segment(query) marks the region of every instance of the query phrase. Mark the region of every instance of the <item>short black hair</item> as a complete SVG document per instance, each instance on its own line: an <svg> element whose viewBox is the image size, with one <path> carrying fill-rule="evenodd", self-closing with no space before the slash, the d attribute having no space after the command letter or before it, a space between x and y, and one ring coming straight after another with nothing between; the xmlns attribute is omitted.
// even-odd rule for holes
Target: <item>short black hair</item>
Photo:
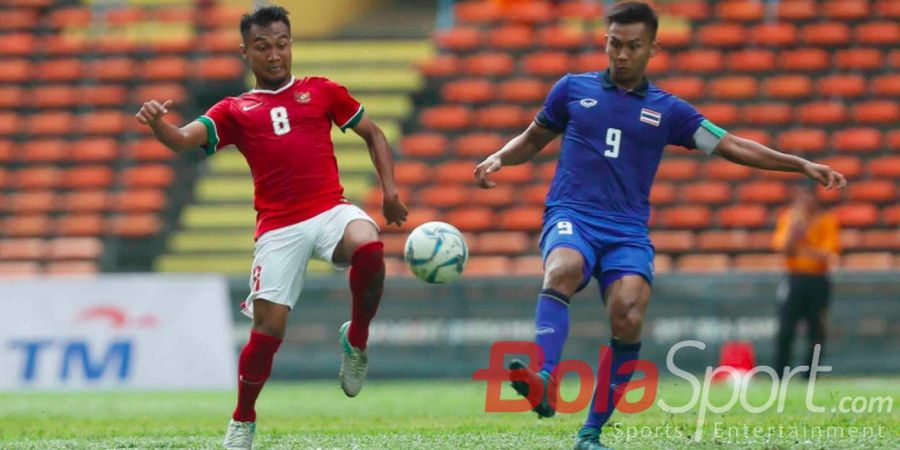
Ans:
<svg viewBox="0 0 900 450"><path fill-rule="evenodd" d="M647 3L632 1L627 1L615 5L606 16L606 20L608 24L617 23L624 24L641 23L645 24L650 33L651 41L655 40L658 28L659 20L654 10Z"/></svg>
<svg viewBox="0 0 900 450"><path fill-rule="evenodd" d="M243 15L240 22L240 30L242 37L245 41L248 39L251 26L255 25L263 27L275 22L282 22L286 24L290 33L291 27L287 10L280 6L273 5L260 7L248 14Z"/></svg>

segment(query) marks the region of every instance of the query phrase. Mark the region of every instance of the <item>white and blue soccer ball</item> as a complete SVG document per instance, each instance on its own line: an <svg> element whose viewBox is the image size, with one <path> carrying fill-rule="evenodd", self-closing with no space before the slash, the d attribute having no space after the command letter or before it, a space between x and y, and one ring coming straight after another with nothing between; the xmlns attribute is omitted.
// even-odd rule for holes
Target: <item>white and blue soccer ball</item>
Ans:
<svg viewBox="0 0 900 450"><path fill-rule="evenodd" d="M404 257L412 272L418 278L429 283L442 284L451 282L458 278L463 271L468 258L468 249L464 238L458 229L446 223L434 221L420 225L411 232L405 244Z"/></svg>

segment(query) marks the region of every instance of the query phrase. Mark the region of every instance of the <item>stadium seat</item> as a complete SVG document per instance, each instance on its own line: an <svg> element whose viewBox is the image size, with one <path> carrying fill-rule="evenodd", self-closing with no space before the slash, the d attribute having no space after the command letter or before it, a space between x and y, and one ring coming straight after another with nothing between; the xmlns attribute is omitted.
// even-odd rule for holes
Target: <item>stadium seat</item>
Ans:
<svg viewBox="0 0 900 450"><path fill-rule="evenodd" d="M57 188L61 184L62 178L61 170L52 166L31 166L19 169L13 172L14 177L13 186L23 190L40 189L40 190Z"/></svg>
<svg viewBox="0 0 900 450"><path fill-rule="evenodd" d="M868 22L857 25L855 29L855 37L857 42L866 45L897 45L900 41L900 25L895 21L884 21L882 22Z"/></svg>
<svg viewBox="0 0 900 450"><path fill-rule="evenodd" d="M6 112L0 111L0 136L9 136L23 132L22 131L22 124L25 122L23 117L14 112Z"/></svg>
<svg viewBox="0 0 900 450"><path fill-rule="evenodd" d="M483 39L486 44L493 49L503 51L510 51L521 50L530 47L535 40L533 29L527 25L507 24L487 31Z"/></svg>
<svg viewBox="0 0 900 450"><path fill-rule="evenodd" d="M688 202L706 204L718 204L727 203L731 198L731 188L728 183L721 181L700 181L683 185L680 190L681 197Z"/></svg>
<svg viewBox="0 0 900 450"><path fill-rule="evenodd" d="M501 184L491 189L470 188L467 194L471 205L478 206L486 206L494 208L503 208L508 207L517 202L520 195L518 188L520 186L513 186L502 181Z"/></svg>
<svg viewBox="0 0 900 450"><path fill-rule="evenodd" d="M434 158L448 154L448 141L442 134L425 132L404 136L399 143L399 147L404 156L410 158Z"/></svg>
<svg viewBox="0 0 900 450"><path fill-rule="evenodd" d="M857 97L865 94L866 88L866 80L863 76L852 74L840 74L821 77L817 81L817 90L821 95L831 97Z"/></svg>
<svg viewBox="0 0 900 450"><path fill-rule="evenodd" d="M0 234L10 237L39 237L48 235L50 231L50 219L47 215L41 214L29 214L27 215L21 215L9 216L4 220L2 230Z"/></svg>
<svg viewBox="0 0 900 450"><path fill-rule="evenodd" d="M872 93L878 96L900 96L900 74L888 74L871 78Z"/></svg>
<svg viewBox="0 0 900 450"><path fill-rule="evenodd" d="M464 52L472 50L481 45L482 36L479 30L471 27L459 27L451 29L438 31L434 36L434 41L439 47L456 52Z"/></svg>
<svg viewBox="0 0 900 450"><path fill-rule="evenodd" d="M863 180L852 183L848 185L848 196L853 201L883 203L893 202L896 198L897 186L897 182L893 180L875 179L871 180Z"/></svg>
<svg viewBox="0 0 900 450"><path fill-rule="evenodd" d="M119 192L115 194L112 199L112 209L115 211L128 213L137 212L157 212L162 210L166 206L167 198L161 189L136 189Z"/></svg>
<svg viewBox="0 0 900 450"><path fill-rule="evenodd" d="M698 39L699 43L704 47L721 47L725 48L742 46L745 42L745 29L741 24L730 22L714 22L700 27L697 31Z"/></svg>
<svg viewBox="0 0 900 450"><path fill-rule="evenodd" d="M792 75L778 75L766 78L763 84L763 89L768 96L777 99L799 99L809 97L812 92L812 82L809 76L794 74Z"/></svg>
<svg viewBox="0 0 900 450"><path fill-rule="evenodd" d="M3 64L0 64L0 83L21 83L27 81L32 75L32 66L31 62L25 59L14 59L8 58L3 60Z"/></svg>
<svg viewBox="0 0 900 450"><path fill-rule="evenodd" d="M91 11L88 7L74 7L55 8L49 12L46 23L51 27L56 29L63 28L77 28L84 27L90 24L91 20Z"/></svg>
<svg viewBox="0 0 900 450"><path fill-rule="evenodd" d="M893 255L889 252L872 252L868 253L854 253L843 255L841 259L841 268L850 271L887 271L893 269Z"/></svg>
<svg viewBox="0 0 900 450"><path fill-rule="evenodd" d="M230 28L222 28L224 29L213 30L202 34L200 38L199 47L200 50L211 53L227 53L236 51L240 48L242 40L240 34L236 33Z"/></svg>
<svg viewBox="0 0 900 450"><path fill-rule="evenodd" d="M779 53L778 58L778 66L780 70L791 71L821 71L829 68L830 60L830 53L821 48L802 48L789 50L785 50Z"/></svg>
<svg viewBox="0 0 900 450"><path fill-rule="evenodd" d="M702 229L708 227L711 221L712 216L708 207L699 205L686 205L666 208L660 211L657 221L666 227L680 229Z"/></svg>
<svg viewBox="0 0 900 450"><path fill-rule="evenodd" d="M173 170L170 166L163 164L145 164L126 168L121 174L121 181L125 186L134 187L165 187L169 185L174 178Z"/></svg>
<svg viewBox="0 0 900 450"><path fill-rule="evenodd" d="M425 187L418 192L418 198L419 204L431 207L444 208L451 208L463 205L470 201L470 190L460 184L438 184L440 185L429 186Z"/></svg>
<svg viewBox="0 0 900 450"><path fill-rule="evenodd" d="M427 77L436 78L449 77L458 74L461 68L461 63L458 57L454 55L439 55L421 62L417 66L420 72Z"/></svg>
<svg viewBox="0 0 900 450"><path fill-rule="evenodd" d="M0 139L0 163L10 163L15 159L14 154L17 150L15 146L11 140L4 139ZM2 175L0 175L0 189L3 186Z"/></svg>
<svg viewBox="0 0 900 450"><path fill-rule="evenodd" d="M728 161L724 159L716 158L708 160L704 164L703 175L712 179L729 180L741 180L751 176L752 172L751 168Z"/></svg>
<svg viewBox="0 0 900 450"><path fill-rule="evenodd" d="M892 130L887 133L886 144L888 148L892 150L896 150L900 149L900 130Z"/></svg>
<svg viewBox="0 0 900 450"><path fill-rule="evenodd" d="M120 82L127 81L135 77L137 72L134 61L130 58L118 57L113 58L106 58L95 61L88 66L87 71L88 76L100 81L107 82Z"/></svg>
<svg viewBox="0 0 900 450"><path fill-rule="evenodd" d="M847 113L845 105L841 102L829 101L815 101L798 106L797 111L797 115L801 123L807 124L828 125L838 124L844 122L847 118Z"/></svg>
<svg viewBox="0 0 900 450"><path fill-rule="evenodd" d="M761 2L753 0L727 0L717 4L717 13L719 17L725 20L731 20L749 22L754 22L762 19L764 12L764 6Z"/></svg>
<svg viewBox="0 0 900 450"><path fill-rule="evenodd" d="M518 276L538 277L543 275L543 261L540 255L529 255L527 256L520 256L512 258L512 274Z"/></svg>
<svg viewBox="0 0 900 450"><path fill-rule="evenodd" d="M70 58L60 59L46 60L39 64L38 69L35 74L38 79L42 81L73 82L81 78L84 74L81 60Z"/></svg>
<svg viewBox="0 0 900 450"><path fill-rule="evenodd" d="M869 227L878 222L878 210L874 205L867 203L853 203L845 203L835 206L833 211L838 218L840 224L844 227L860 228Z"/></svg>
<svg viewBox="0 0 900 450"><path fill-rule="evenodd" d="M816 162L828 165L842 174L849 179L857 178L862 175L862 162L858 157L842 155L840 156L833 156L821 159Z"/></svg>
<svg viewBox="0 0 900 450"><path fill-rule="evenodd" d="M435 171L431 179L435 179L440 183L461 183L469 185L473 185L475 181L473 173L474 169L476 163L471 161L463 161L452 161L441 164Z"/></svg>
<svg viewBox="0 0 900 450"><path fill-rule="evenodd" d="M900 155L888 155L871 159L867 161L868 173L873 176L879 177L894 178L900 179Z"/></svg>
<svg viewBox="0 0 900 450"><path fill-rule="evenodd" d="M726 58L726 68L731 71L736 72L767 72L773 70L776 66L776 60L774 52L769 50L748 48L730 52Z"/></svg>
<svg viewBox="0 0 900 450"><path fill-rule="evenodd" d="M666 158L661 161L656 175L657 179L664 180L690 180L695 178L698 173L699 164L696 160L679 158L680 159L670 158Z"/></svg>
<svg viewBox="0 0 900 450"><path fill-rule="evenodd" d="M655 206L660 205L665 205L675 202L677 197L675 185L672 183L657 181L652 184L649 199L650 203Z"/></svg>
<svg viewBox="0 0 900 450"><path fill-rule="evenodd" d="M733 263L736 270L744 271L763 272L783 272L784 268L784 256L776 254L739 254L734 257Z"/></svg>
<svg viewBox="0 0 900 450"><path fill-rule="evenodd" d="M146 80L151 81L178 81L187 78L188 74L188 59L178 56L163 57L154 58L144 61L137 73Z"/></svg>
<svg viewBox="0 0 900 450"><path fill-rule="evenodd" d="M456 155L463 157L482 158L500 149L506 143L506 139L499 134L493 133L478 133L477 132L463 135L455 139L452 146Z"/></svg>
<svg viewBox="0 0 900 450"><path fill-rule="evenodd" d="M801 30L802 41L806 44L816 46L830 47L847 45L850 41L850 29L847 24L840 22L819 22L805 25Z"/></svg>
<svg viewBox="0 0 900 450"><path fill-rule="evenodd" d="M497 52L482 52L469 57L464 61L463 68L465 72L472 75L485 76L504 76L509 75L513 72L515 65L515 60L508 54Z"/></svg>
<svg viewBox="0 0 900 450"><path fill-rule="evenodd" d="M62 237L51 239L47 242L47 251L49 259L58 260L89 260L98 258L102 253L102 243L100 239L89 237Z"/></svg>
<svg viewBox="0 0 900 450"><path fill-rule="evenodd" d="M27 56L34 52L35 44L35 36L30 32L22 32L8 33L3 35L4 41L4 45L0 49L0 56Z"/></svg>
<svg viewBox="0 0 900 450"><path fill-rule="evenodd" d="M64 275L70 277L74 275L83 276L97 274L100 270L99 265L93 261L52 261L47 263L43 270L44 274L52 276L57 275Z"/></svg>
<svg viewBox="0 0 900 450"><path fill-rule="evenodd" d="M516 183L514 184L529 183L535 179L535 169L533 163L527 163L505 167L501 170L492 174L492 179L499 183Z"/></svg>
<svg viewBox="0 0 900 450"><path fill-rule="evenodd" d="M880 50L873 48L854 48L852 49L842 49L834 51L833 65L840 69L856 71L863 70L872 70L880 68L884 64L883 55Z"/></svg>
<svg viewBox="0 0 900 450"><path fill-rule="evenodd" d="M111 138L106 138L98 137L96 138L88 138L77 141L72 144L70 152L70 159L74 161L85 162L108 162L114 160L118 155L118 146L115 140Z"/></svg>
<svg viewBox="0 0 900 450"><path fill-rule="evenodd" d="M563 75L572 70L573 63L570 56L567 53L559 51L543 51L531 53L525 56L522 60L522 68L525 73L531 75L553 77L558 77Z"/></svg>
<svg viewBox="0 0 900 450"><path fill-rule="evenodd" d="M665 52L659 52L649 60L646 70L646 73L651 76L668 73L671 69L672 63L672 59L669 53Z"/></svg>
<svg viewBox="0 0 900 450"><path fill-rule="evenodd" d="M91 86L83 86L77 89L78 103L87 106L98 106L121 107L123 99L127 97L127 92L124 86L118 85L95 85ZM169 112L168 120L173 121L173 112Z"/></svg>
<svg viewBox="0 0 900 450"><path fill-rule="evenodd" d="M492 83L482 78L474 78L470 79L463 79L446 82L441 88L441 97L448 103L480 103L490 101L494 98L495 89Z"/></svg>
<svg viewBox="0 0 900 450"><path fill-rule="evenodd" d="M729 228L758 228L766 225L769 219L768 213L763 206L754 204L739 204L726 207L719 210L718 215L718 222L722 227Z"/></svg>
<svg viewBox="0 0 900 450"><path fill-rule="evenodd" d="M865 127L853 127L834 131L831 136L832 146L839 151L847 151L860 152L877 151L882 148L881 144L882 140L881 132L877 128Z"/></svg>
<svg viewBox="0 0 900 450"><path fill-rule="evenodd" d="M532 78L519 78L498 83L496 91L497 98L500 100L525 103L539 103L543 101L549 91L550 86L538 79Z"/></svg>
<svg viewBox="0 0 900 450"><path fill-rule="evenodd" d="M756 78L749 76L742 75L738 76L727 76L714 79L709 86L709 90L712 98L719 99L730 99L732 100L752 98L758 96L758 84Z"/></svg>
<svg viewBox="0 0 900 450"><path fill-rule="evenodd" d="M755 125L778 125L785 124L793 120L793 112L791 106L786 103L767 102L767 103L750 104L745 106L741 109L741 117L744 122Z"/></svg>
<svg viewBox="0 0 900 450"><path fill-rule="evenodd" d="M8 279L9 278L25 278L37 276L40 271L40 265L35 262L0 262L0 278Z"/></svg>
<svg viewBox="0 0 900 450"><path fill-rule="evenodd" d="M196 60L195 65L189 73L194 76L202 80L232 80L240 78L244 71L244 66L240 59L230 56L212 56Z"/></svg>
<svg viewBox="0 0 900 450"><path fill-rule="evenodd" d="M472 123L473 117L472 111L468 108L461 106L438 106L425 109L420 113L420 123L426 127L438 130L458 130L467 127Z"/></svg>
<svg viewBox="0 0 900 450"><path fill-rule="evenodd" d="M499 6L492 2L488 2L479 0L471 0L456 3L454 11L456 19L464 23L476 23L476 24L493 22L498 20L503 16L504 12Z"/></svg>
<svg viewBox="0 0 900 450"><path fill-rule="evenodd" d="M578 54L573 58L572 65L572 70L576 72L581 72L604 71L608 66L608 56L605 52L599 51L596 51Z"/></svg>
<svg viewBox="0 0 900 450"><path fill-rule="evenodd" d="M676 270L683 272L713 273L718 272L724 272L731 269L731 258L725 254L690 254L679 257L676 261Z"/></svg>
<svg viewBox="0 0 900 450"><path fill-rule="evenodd" d="M68 159L70 153L67 142L61 139L46 139L38 138L33 140L25 142L20 145L19 157L19 161L26 163L46 163L59 162Z"/></svg>
<svg viewBox="0 0 900 450"><path fill-rule="evenodd" d="M688 19L697 20L701 20L709 18L710 14L709 5L705 0L682 0L684 1L662 3L659 6L663 11L669 14L677 16L682 16Z"/></svg>
<svg viewBox="0 0 900 450"><path fill-rule="evenodd" d="M874 7L878 14L886 18L900 18L900 4L894 0L879 0L875 3Z"/></svg>
<svg viewBox="0 0 900 450"><path fill-rule="evenodd" d="M148 237L157 234L161 228L161 224L157 214L140 214L120 215L109 218L105 225L105 232L116 236L130 238Z"/></svg>
<svg viewBox="0 0 900 450"><path fill-rule="evenodd" d="M752 26L748 32L748 41L753 44L758 46L773 47L779 48L793 46L797 44L797 29L795 25L791 23L778 22L774 23L763 23Z"/></svg>
<svg viewBox="0 0 900 450"><path fill-rule="evenodd" d="M694 233L689 231L654 230L650 232L650 239L657 251L665 253L678 253L687 252L695 249L696 242L695 241Z"/></svg>
<svg viewBox="0 0 900 450"><path fill-rule="evenodd" d="M110 135L119 134L125 131L127 123L130 123L131 115L120 111L112 110L102 110L78 115L79 122L78 127L80 131L87 134Z"/></svg>
<svg viewBox="0 0 900 450"><path fill-rule="evenodd" d="M777 145L780 150L788 152L817 152L825 150L827 143L827 134L822 128L793 128L780 133L777 139Z"/></svg>
<svg viewBox="0 0 900 450"><path fill-rule="evenodd" d="M33 114L26 117L27 123L25 128L29 134L37 136L54 136L65 135L73 133L74 127L75 117L71 112L57 111L48 112ZM21 129L16 131L22 132Z"/></svg>
<svg viewBox="0 0 900 450"><path fill-rule="evenodd" d="M541 46L557 49L572 50L584 47L588 40L588 36L582 29L568 26L549 26L544 28L540 31L538 41Z"/></svg>
<svg viewBox="0 0 900 450"><path fill-rule="evenodd" d="M508 276L512 270L512 262L509 257L499 256L471 256L468 261L465 268L465 274L470 277L489 276L493 277L504 276Z"/></svg>
<svg viewBox="0 0 900 450"><path fill-rule="evenodd" d="M132 98L132 102L139 105L148 100L155 99L164 102L171 99L175 105L181 105L188 97L187 91L183 85L179 83L169 82L171 83L157 83L142 85L135 90Z"/></svg>
<svg viewBox="0 0 900 450"><path fill-rule="evenodd" d="M742 230L706 230L698 233L696 247L702 251L725 251L730 252L741 251L749 246L749 232Z"/></svg>
<svg viewBox="0 0 900 450"><path fill-rule="evenodd" d="M12 85L10 86L0 86L0 109L16 109L22 106L25 96L25 92L21 87Z"/></svg>
<svg viewBox="0 0 900 450"><path fill-rule="evenodd" d="M467 207L465 206L449 211L446 216L447 221L462 231L485 231L494 228L497 222L495 218L495 213L491 208L483 207Z"/></svg>
<svg viewBox="0 0 900 450"><path fill-rule="evenodd" d="M7 210L13 214L49 213L55 209L57 197L53 191L46 190L35 190L33 191L26 191L17 193L10 196L7 201L8 205Z"/></svg>
<svg viewBox="0 0 900 450"><path fill-rule="evenodd" d="M885 207L882 212L882 220L885 225L896 227L900 226L900 204Z"/></svg>
<svg viewBox="0 0 900 450"><path fill-rule="evenodd" d="M139 162L160 161L165 161L173 158L175 153L153 138L144 138L129 141L125 148L125 156Z"/></svg>
<svg viewBox="0 0 900 450"><path fill-rule="evenodd" d="M392 256L402 256L404 252L405 243L408 237L405 233L384 233L379 236L379 240L384 244L384 249L385 255Z"/></svg>
<svg viewBox="0 0 900 450"><path fill-rule="evenodd" d="M442 214L434 208L422 207L411 209L406 221L400 229L401 231L408 232L421 225L428 222L445 220ZM384 223L384 216L379 212L370 214L376 221L381 229L386 229L387 225Z"/></svg>
<svg viewBox="0 0 900 450"><path fill-rule="evenodd" d="M746 183L740 185L737 190L737 196L740 201L748 203L776 204L784 202L789 196L788 188L784 182L773 180L759 180Z"/></svg>
<svg viewBox="0 0 900 450"><path fill-rule="evenodd" d="M543 206L545 202L546 196L549 191L549 184L541 181L540 183L526 186L521 194L521 198L526 206Z"/></svg>
<svg viewBox="0 0 900 450"><path fill-rule="evenodd" d="M889 100L872 100L864 102L854 103L851 115L854 121L861 123L884 124L896 124L900 119L900 102Z"/></svg>
<svg viewBox="0 0 900 450"><path fill-rule="evenodd" d="M105 190L77 190L68 192L62 195L58 205L61 210L75 213L92 212L97 212L106 210L110 206L109 193Z"/></svg>
<svg viewBox="0 0 900 450"><path fill-rule="evenodd" d="M481 233L478 238L479 245L477 249L479 253L490 254L513 255L518 255L531 250L532 242L527 233L516 231L503 231L499 232L489 232Z"/></svg>
<svg viewBox="0 0 900 450"><path fill-rule="evenodd" d="M44 85L29 90L29 95L22 103L31 105L36 108L71 108L83 103L79 96L75 88L69 85Z"/></svg>
<svg viewBox="0 0 900 450"><path fill-rule="evenodd" d="M723 58L721 52L713 49L694 49L679 53L675 62L675 67L682 72L695 73L702 73L719 72L723 67Z"/></svg>
<svg viewBox="0 0 900 450"><path fill-rule="evenodd" d="M503 18L508 21L533 25L550 21L556 19L556 8L548 2L540 1L532 1L519 4L506 10Z"/></svg>
<svg viewBox="0 0 900 450"><path fill-rule="evenodd" d="M662 89L687 100L691 100L703 98L706 93L703 80L700 76L686 76L667 77L654 82Z"/></svg>
<svg viewBox="0 0 900 450"><path fill-rule="evenodd" d="M394 175L397 183L401 185L416 185L423 184L431 180L431 167L422 161L406 160L395 162ZM442 169L437 173L447 172Z"/></svg>
<svg viewBox="0 0 900 450"><path fill-rule="evenodd" d="M540 206L526 206L522 207L516 207L504 210L499 215L499 228L506 230L535 232L541 230L544 207Z"/></svg>
<svg viewBox="0 0 900 450"><path fill-rule="evenodd" d="M37 238L22 238L18 239L0 239L0 261L17 261L40 260L44 258L46 254L46 245L44 240Z"/></svg>
<svg viewBox="0 0 900 450"><path fill-rule="evenodd" d="M725 126L732 125L738 122L738 107L733 103L706 103L696 105L697 109L709 120L720 126Z"/></svg>
<svg viewBox="0 0 900 450"><path fill-rule="evenodd" d="M822 6L822 10L825 17L835 20L857 20L866 18L870 13L869 8L869 4L867 0L826 0Z"/></svg>
<svg viewBox="0 0 900 450"><path fill-rule="evenodd" d="M81 189L104 188L110 186L113 181L113 169L104 165L84 165L68 169L65 173L62 182L62 186L72 189Z"/></svg>
<svg viewBox="0 0 900 450"><path fill-rule="evenodd" d="M503 105L499 105L483 107L478 109L475 114L474 126L478 127L496 130L515 130L524 129L531 122L533 115L521 107L515 104L507 104Z"/></svg>

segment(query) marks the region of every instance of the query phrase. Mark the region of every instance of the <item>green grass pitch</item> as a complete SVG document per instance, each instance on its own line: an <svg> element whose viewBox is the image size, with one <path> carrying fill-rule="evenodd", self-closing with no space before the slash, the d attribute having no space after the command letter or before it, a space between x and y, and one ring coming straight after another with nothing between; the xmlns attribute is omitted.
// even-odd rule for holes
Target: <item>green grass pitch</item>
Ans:
<svg viewBox="0 0 900 450"><path fill-rule="evenodd" d="M584 414L560 414L550 420L538 420L533 413L484 413L485 382L468 381L370 381L358 398L346 399L334 382L269 383L258 405L257 449L376 449L380 450L455 449L570 449ZM234 392L164 392L0 393L0 449L218 449L234 400ZM845 397L889 397L894 404L900 394L900 379L825 379L817 382L814 402L829 409L823 413L810 413L805 407L806 383L795 379L790 386L783 414L772 410L755 415L738 406L722 414L707 414L703 441L692 441L697 417L697 408L682 414L668 414L655 405L640 414L616 414L604 433L604 443L617 449L900 449L900 415L895 411L860 413L830 412ZM675 378L661 380L657 397L676 405L685 404L693 392L685 381ZM765 403L771 384L762 379L752 385L747 398L752 406ZM727 385L714 386L710 396L714 405L724 405L732 393ZM563 397L574 399L576 386L567 379ZM515 398L511 389L504 387L503 398Z"/></svg>

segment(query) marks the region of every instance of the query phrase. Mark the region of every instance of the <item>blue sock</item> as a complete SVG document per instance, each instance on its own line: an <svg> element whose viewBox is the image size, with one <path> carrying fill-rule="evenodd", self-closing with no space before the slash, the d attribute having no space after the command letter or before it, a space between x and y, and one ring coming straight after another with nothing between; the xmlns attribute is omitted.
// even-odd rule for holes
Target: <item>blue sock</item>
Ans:
<svg viewBox="0 0 900 450"><path fill-rule="evenodd" d="M624 363L637 359L641 345L641 342L631 343L624 343L613 337L610 342L612 350L611 372L608 403L605 411L595 411L594 406L595 395L592 399L587 419L582 428L582 430L589 428L596 429L598 434L604 425L608 421L614 411L613 394L617 386L623 385L631 379L633 372L629 372L623 375L617 373L619 369ZM600 383L602 377L598 377L597 385L595 388L595 393L601 388Z"/></svg>
<svg viewBox="0 0 900 450"><path fill-rule="evenodd" d="M535 316L535 341L543 349L544 361L540 371L549 373L553 371L559 363L564 345L569 331L569 316L568 312L569 298L563 294L552 289L543 289L538 299Z"/></svg>

